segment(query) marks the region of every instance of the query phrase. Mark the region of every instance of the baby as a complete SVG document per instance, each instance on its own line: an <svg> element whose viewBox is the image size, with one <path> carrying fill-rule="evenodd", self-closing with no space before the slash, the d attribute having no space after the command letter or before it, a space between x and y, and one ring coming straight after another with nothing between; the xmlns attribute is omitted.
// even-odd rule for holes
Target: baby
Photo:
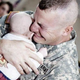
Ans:
<svg viewBox="0 0 80 80"><path fill-rule="evenodd" d="M16 40L22 40L28 43L33 44L31 45L35 47L35 46L31 41L31 37L32 39L33 34L34 33L30 32L29 28L32 22L31 18L30 17L27 13L21 12L20 12L15 14L11 17L10 21L10 25L11 29L10 33L9 33L4 36L3 35L3 39ZM19 78L20 76L20 74L14 66L9 63L7 63L6 67L7 65L7 69L5 66L0 67L0 69L1 73L2 73L10 80L15 80ZM39 51L39 52L34 51L36 52L32 52L37 55L43 60L44 59L42 58L47 56L47 49L45 48L41 48ZM36 61L35 60L30 58L36 67L38 68L40 64ZM2 55L1 56L0 63L4 65L5 65L6 60L4 59ZM28 69L31 71L32 71L30 68Z"/></svg>

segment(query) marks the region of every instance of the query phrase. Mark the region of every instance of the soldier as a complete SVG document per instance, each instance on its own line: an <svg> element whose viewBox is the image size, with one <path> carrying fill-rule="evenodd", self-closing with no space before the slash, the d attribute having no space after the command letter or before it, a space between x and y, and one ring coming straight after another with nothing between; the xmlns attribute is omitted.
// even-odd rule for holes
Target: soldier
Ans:
<svg viewBox="0 0 80 80"><path fill-rule="evenodd" d="M0 42L1 46L0 44L1 51L0 52L3 53L3 54L7 60L11 63L18 69L20 73L23 73L22 67L26 72L27 73L29 73L29 71L27 68L27 65L23 63L26 63L32 68L34 72L31 72L30 74L26 75L22 75L20 79L23 80L78 80L79 71L78 68L78 56L75 43L76 34L73 28L73 26L76 21L78 14L78 7L76 1L77 0L41 0L35 11L34 16L33 24L32 24L30 29L33 33L34 31L33 39L36 43L35 44L37 48L38 49L39 49L44 46L45 47L48 49L48 56L44 59L43 64L38 68L39 72L39 74L36 68L31 66L35 66L34 65L29 63L31 61L27 58L30 57L31 57L40 62L40 60L33 56L29 50L27 50L25 51L25 49L23 45L23 42L11 41L5 40L1 40ZM16 54L17 52L20 56L23 56L23 58L17 56ZM9 52L16 50L16 53L13 52L12 53L12 54ZM22 52L27 54L27 56L25 54L23 55L21 54ZM10 46L10 49L9 49L9 45L13 45L14 46ZM19 48L17 51L16 48L19 47ZM14 57L14 54L17 57L17 58ZM18 62L13 61L16 59L17 61ZM29 45L27 44L26 44L27 46ZM14 59L12 57L13 55ZM26 52L27 51L27 53Z"/></svg>

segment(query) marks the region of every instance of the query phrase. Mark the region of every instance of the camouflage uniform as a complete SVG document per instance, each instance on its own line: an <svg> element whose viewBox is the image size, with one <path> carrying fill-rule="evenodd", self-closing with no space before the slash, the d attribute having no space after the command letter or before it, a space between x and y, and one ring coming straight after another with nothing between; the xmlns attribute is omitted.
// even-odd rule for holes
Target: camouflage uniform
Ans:
<svg viewBox="0 0 80 80"><path fill-rule="evenodd" d="M0 18L0 37L2 37L6 32L6 26L8 25L5 25L5 20L7 16L8 15L1 17Z"/></svg>
<svg viewBox="0 0 80 80"><path fill-rule="evenodd" d="M31 72L31 73L27 75L27 74L21 76L20 79L21 80L78 80L79 73L78 66L78 56L76 47L75 42L76 35L74 31L74 29L71 34L72 37L71 38L69 41L61 43L61 44L53 46L47 45L36 44L37 51L38 50L42 47L46 47L48 51L48 55L44 60L43 65L40 65L38 69L40 73L41 74L37 75L33 72ZM0 29L4 31L6 30L2 29Z"/></svg>
<svg viewBox="0 0 80 80"><path fill-rule="evenodd" d="M75 42L75 33L73 30L72 35L72 37L70 41L62 43L58 45L53 46L47 45L36 44L36 46L38 49L42 47L46 47L48 51L48 55L44 60L43 66L42 64L38 69L40 73L39 75L34 74L34 72L32 72L28 75L25 75L21 76L21 80L78 80L79 71L78 68L78 56L76 47Z"/></svg>

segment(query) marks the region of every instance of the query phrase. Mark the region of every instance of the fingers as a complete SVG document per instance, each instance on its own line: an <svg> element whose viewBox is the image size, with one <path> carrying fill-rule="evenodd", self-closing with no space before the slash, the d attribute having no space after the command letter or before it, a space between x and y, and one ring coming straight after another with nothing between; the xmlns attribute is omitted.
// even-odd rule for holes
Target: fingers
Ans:
<svg viewBox="0 0 80 80"><path fill-rule="evenodd" d="M17 63L13 64L16 68L20 74L24 74L24 72L20 64L15 64Z"/></svg>
<svg viewBox="0 0 80 80"><path fill-rule="evenodd" d="M25 55L24 57L25 58L21 60L21 64L20 64L23 70L28 74L33 70L36 74L39 74L39 72L32 61L31 62L30 57ZM31 71L31 69L32 69L32 70Z"/></svg>
<svg viewBox="0 0 80 80"><path fill-rule="evenodd" d="M25 74L25 71L28 75L30 73L29 69L27 64L26 64L24 59L20 59L22 60L18 60L20 61L18 62L19 61L13 62L13 64L16 68L20 74Z"/></svg>
<svg viewBox="0 0 80 80"><path fill-rule="evenodd" d="M39 72L32 62L30 60L26 60L27 62L26 64L26 62L19 64L16 65L15 63L14 65L20 74L24 74L25 71L28 75L30 73L30 69L28 68L31 67L29 68L33 69L33 70L38 76ZM29 65L29 67L27 66Z"/></svg>
<svg viewBox="0 0 80 80"><path fill-rule="evenodd" d="M30 44L25 42L25 46L29 49L33 51L36 51L35 45L34 47L32 44Z"/></svg>
<svg viewBox="0 0 80 80"><path fill-rule="evenodd" d="M30 59L27 59L25 60L27 65L28 65L38 76L39 72L36 67ZM30 70L29 67L28 69Z"/></svg>
<svg viewBox="0 0 80 80"><path fill-rule="evenodd" d="M41 64L43 64L43 63L42 59L38 56L35 54L31 52L33 51L29 51L32 53L28 56L31 56L29 57L37 61Z"/></svg>
<svg viewBox="0 0 80 80"><path fill-rule="evenodd" d="M8 62L15 66L17 70L18 70L20 74L24 74L24 72L25 71L27 73L29 73L28 65L37 75L39 73L37 69L34 65L32 61L30 61L30 58L32 58L37 61L41 64L42 64L42 60L36 55L32 52L35 51L35 47L32 46L32 44L29 44L23 41L10 41L6 44L8 45L4 45L6 46L2 49L4 50L3 53L5 53L4 56ZM24 70L23 72L23 68ZM11 46L12 45L14 46ZM28 49L29 48L31 49Z"/></svg>
<svg viewBox="0 0 80 80"><path fill-rule="evenodd" d="M22 69L23 67L24 73L25 71L28 75L30 73L29 69L26 63L25 62L21 64Z"/></svg>

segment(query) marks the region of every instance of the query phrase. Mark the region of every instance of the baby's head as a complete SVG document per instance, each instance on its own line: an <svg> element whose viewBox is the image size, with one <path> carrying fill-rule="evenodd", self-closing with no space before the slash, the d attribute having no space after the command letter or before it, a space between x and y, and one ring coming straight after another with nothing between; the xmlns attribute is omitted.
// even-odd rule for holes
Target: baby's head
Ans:
<svg viewBox="0 0 80 80"><path fill-rule="evenodd" d="M22 35L25 35L26 37L27 33L28 35L30 31L29 30L30 26L32 22L31 18L27 13L23 12L20 12L15 14L11 17L10 22L11 32Z"/></svg>

